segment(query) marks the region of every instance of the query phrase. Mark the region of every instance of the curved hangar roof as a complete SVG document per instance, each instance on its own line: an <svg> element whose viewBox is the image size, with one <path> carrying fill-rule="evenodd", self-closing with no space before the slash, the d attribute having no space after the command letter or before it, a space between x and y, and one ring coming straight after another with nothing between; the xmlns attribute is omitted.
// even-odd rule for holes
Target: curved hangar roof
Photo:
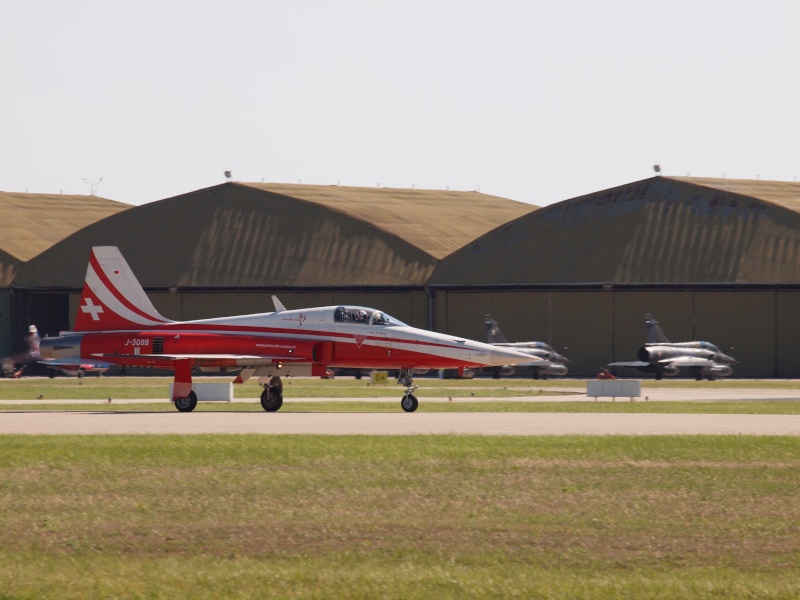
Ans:
<svg viewBox="0 0 800 600"><path fill-rule="evenodd" d="M0 192L0 212L2 219L0 226L0 285L9 285L20 265L36 256L64 238L87 225L129 208L130 205L94 196Z"/></svg>
<svg viewBox="0 0 800 600"><path fill-rule="evenodd" d="M13 283L20 287L81 287L90 250L93 245L118 245L144 287L228 287L376 285L418 285L426 282L437 260L503 223L538 208L532 205L472 192L271 184L229 183L136 207L84 229L24 266Z"/></svg>
<svg viewBox="0 0 800 600"><path fill-rule="evenodd" d="M800 282L800 183L671 177L657 177L549 205L497 228L440 262L431 279L432 284L478 285L484 284L571 283L795 283Z"/></svg>

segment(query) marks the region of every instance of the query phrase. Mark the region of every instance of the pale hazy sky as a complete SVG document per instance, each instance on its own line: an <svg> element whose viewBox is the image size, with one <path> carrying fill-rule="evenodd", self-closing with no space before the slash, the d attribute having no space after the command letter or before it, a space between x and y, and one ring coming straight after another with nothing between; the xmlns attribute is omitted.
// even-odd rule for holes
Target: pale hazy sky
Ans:
<svg viewBox="0 0 800 600"><path fill-rule="evenodd" d="M224 170L232 169L234 180L471 190L542 205L652 176L652 164L661 163L664 174L787 180L800 176L800 2L793 0L595 0L535 0L275 1L141 0L124 3L111 0L31 0L6 3L2 10L0 124L0 191L83 194L102 176L97 195L137 205L224 182Z"/></svg>

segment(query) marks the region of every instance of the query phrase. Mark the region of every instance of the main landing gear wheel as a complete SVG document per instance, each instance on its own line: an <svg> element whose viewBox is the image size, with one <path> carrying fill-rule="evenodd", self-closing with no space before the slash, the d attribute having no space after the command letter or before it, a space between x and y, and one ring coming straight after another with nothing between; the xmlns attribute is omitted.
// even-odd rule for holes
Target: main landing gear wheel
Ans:
<svg viewBox="0 0 800 600"><path fill-rule="evenodd" d="M261 404L263 409L268 412L277 412L281 407L283 402L283 398L281 393L275 389L265 388L261 395Z"/></svg>
<svg viewBox="0 0 800 600"><path fill-rule="evenodd" d="M418 406L418 400L413 394L409 392L403 397L401 401L401 405L402 409L406 412L413 412L417 410Z"/></svg>
<svg viewBox="0 0 800 600"><path fill-rule="evenodd" d="M178 398L175 399L174 404L178 411L183 412L190 412L194 410L197 404L197 397L194 391L191 391L188 397Z"/></svg>

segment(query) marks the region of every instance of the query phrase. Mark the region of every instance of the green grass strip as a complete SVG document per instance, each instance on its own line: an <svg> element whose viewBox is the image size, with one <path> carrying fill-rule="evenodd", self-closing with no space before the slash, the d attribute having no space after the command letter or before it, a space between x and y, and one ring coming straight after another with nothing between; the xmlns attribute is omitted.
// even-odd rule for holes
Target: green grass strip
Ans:
<svg viewBox="0 0 800 600"><path fill-rule="evenodd" d="M800 595L800 438L773 436L624 436L586 437L209 435L193 436L8 436L0 436L0 598L175 597L288 598L516 598L793 598Z"/></svg>

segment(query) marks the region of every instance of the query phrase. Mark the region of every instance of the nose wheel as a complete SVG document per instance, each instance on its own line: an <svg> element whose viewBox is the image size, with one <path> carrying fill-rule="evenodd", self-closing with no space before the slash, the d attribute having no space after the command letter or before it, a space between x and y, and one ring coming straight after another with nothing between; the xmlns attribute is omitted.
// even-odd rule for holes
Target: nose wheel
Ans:
<svg viewBox="0 0 800 600"><path fill-rule="evenodd" d="M417 410L418 406L418 400L410 390L402 397L401 404L402 409L406 412L413 412Z"/></svg>
<svg viewBox="0 0 800 600"><path fill-rule="evenodd" d="M398 382L406 387L405 393L401 401L401 408L406 412L413 412L417 410L419 403L413 392L418 386L413 385L412 369L401 369L400 374L398 378Z"/></svg>

